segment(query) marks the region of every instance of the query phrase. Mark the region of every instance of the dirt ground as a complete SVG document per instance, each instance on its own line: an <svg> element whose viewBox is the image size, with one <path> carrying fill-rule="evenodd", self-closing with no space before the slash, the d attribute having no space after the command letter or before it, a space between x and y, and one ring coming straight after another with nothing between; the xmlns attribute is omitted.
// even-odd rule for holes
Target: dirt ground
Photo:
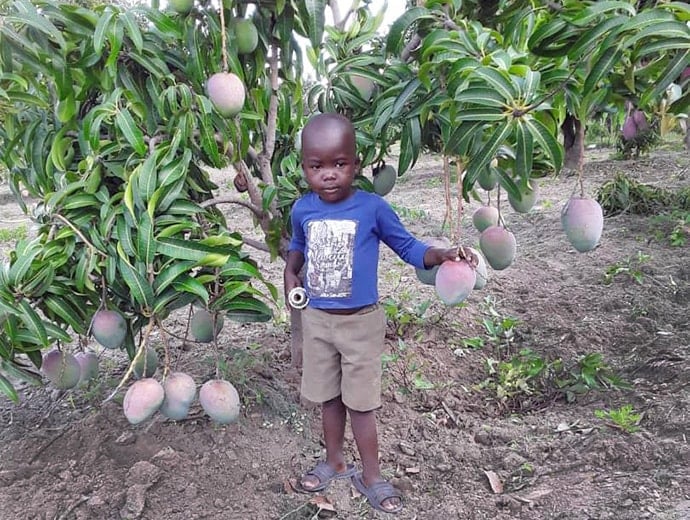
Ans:
<svg viewBox="0 0 690 520"><path fill-rule="evenodd" d="M517 214L503 201L504 217L519 242L516 263L502 271L492 271L486 288L472 293L463 307L445 308L435 296L433 287L419 284L412 269L384 248L380 270L380 293L389 317L384 404L379 414L382 470L404 493L405 507L399 519L583 519L690 519L689 375L690 363L690 263L688 246L671 246L669 222L658 217L623 215L607 218L600 246L587 254L576 253L560 228L560 207L575 188L575 177L540 178L540 200L529 214ZM214 376L216 359L220 359L222 372L239 390L244 403L240 422L225 427L211 423L196 403L189 418L175 423L160 416L136 427L127 424L118 399L101 404L125 371L126 355L91 347L102 355L100 383L64 394L51 389L22 386L19 407L0 396L0 517L4 520L132 519L163 520L288 520L321 518L368 519L388 517L372 510L347 481L337 481L326 493L316 496L295 492L291 484L323 454L318 409L299 400L299 375L289 364L289 328L285 312L279 308L274 322L263 324L225 324L217 353L211 346L176 342L175 368L192 374L199 385ZM502 401L497 397L496 378L488 369L528 348L541 359L571 367L585 354L598 354L631 388L590 390L567 402L550 381L550 391L522 393ZM419 236L439 234L444 214L440 158L428 156L403 178L388 197L412 232ZM632 161L614 161L607 150L589 153L583 178L588 195L618 172L657 186L677 188L690 186L690 157L686 152L660 151ZM595 411L617 411L627 404L640 416L637 432L629 433ZM479 241L469 215L479 204L474 200L465 210L462 242L472 246ZM281 285L282 264L257 255L274 283ZM187 316L178 312L165 323L170 330L183 330ZM248 220L238 207L224 207L233 222ZM483 322L504 324L511 334L490 333ZM350 433L346 439L349 458L358 461Z"/></svg>

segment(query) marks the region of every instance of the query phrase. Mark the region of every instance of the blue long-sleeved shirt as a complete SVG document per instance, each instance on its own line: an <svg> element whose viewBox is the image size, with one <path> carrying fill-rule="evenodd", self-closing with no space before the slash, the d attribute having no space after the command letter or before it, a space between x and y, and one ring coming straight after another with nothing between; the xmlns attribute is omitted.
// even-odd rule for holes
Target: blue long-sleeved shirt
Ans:
<svg viewBox="0 0 690 520"><path fill-rule="evenodd" d="M292 235L289 249L302 252L305 259L305 275L304 284L312 307L324 309L349 309L373 304L378 301L378 275L379 245L382 240L404 261L416 267L424 268L424 255L429 246L413 237L405 228L391 206L381 196L357 189L347 200L336 203L323 202L315 193L307 193L294 204L291 215Z"/></svg>

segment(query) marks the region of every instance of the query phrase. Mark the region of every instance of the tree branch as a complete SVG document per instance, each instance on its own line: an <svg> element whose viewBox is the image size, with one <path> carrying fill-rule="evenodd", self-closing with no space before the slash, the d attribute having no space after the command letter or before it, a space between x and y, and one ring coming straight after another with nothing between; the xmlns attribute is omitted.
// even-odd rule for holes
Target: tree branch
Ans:
<svg viewBox="0 0 690 520"><path fill-rule="evenodd" d="M265 214L262 210L251 203L233 196L221 196L206 200L200 203L200 206L204 208L211 206L215 206L219 204L230 203L239 205L244 207L248 209L254 213L258 218L262 218Z"/></svg>
<svg viewBox="0 0 690 520"><path fill-rule="evenodd" d="M256 240L249 238L243 236L243 242L248 245L258 250L266 252L269 252L270 250L266 243Z"/></svg>

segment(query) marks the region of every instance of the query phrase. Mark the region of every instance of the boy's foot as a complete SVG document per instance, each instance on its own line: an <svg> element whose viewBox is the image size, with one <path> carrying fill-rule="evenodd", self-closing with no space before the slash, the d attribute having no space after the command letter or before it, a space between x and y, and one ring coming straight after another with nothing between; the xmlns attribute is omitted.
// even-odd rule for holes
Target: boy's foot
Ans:
<svg viewBox="0 0 690 520"><path fill-rule="evenodd" d="M321 491L327 488L333 480L339 479L350 478L355 474L356 469L353 464L348 464L345 470L338 472L325 462L321 461L311 470L304 474L300 482L300 486L304 491L311 492Z"/></svg>
<svg viewBox="0 0 690 520"><path fill-rule="evenodd" d="M380 511L393 514L398 513L403 509L402 494L396 490L390 482L384 480L380 480L366 486L363 480L361 471L352 476L352 481L354 486L361 494L365 496L372 507Z"/></svg>

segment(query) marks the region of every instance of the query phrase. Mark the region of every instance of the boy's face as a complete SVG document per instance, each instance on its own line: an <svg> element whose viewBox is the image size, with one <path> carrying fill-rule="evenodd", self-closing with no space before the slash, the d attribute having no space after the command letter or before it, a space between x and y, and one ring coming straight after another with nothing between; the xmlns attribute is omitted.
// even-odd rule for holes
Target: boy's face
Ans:
<svg viewBox="0 0 690 520"><path fill-rule="evenodd" d="M326 120L317 122L304 129L302 137L302 166L307 182L312 190L325 202L334 203L339 202L349 197L352 193L352 183L359 167L359 160L356 154L356 146L353 131L349 125L339 121Z"/></svg>

